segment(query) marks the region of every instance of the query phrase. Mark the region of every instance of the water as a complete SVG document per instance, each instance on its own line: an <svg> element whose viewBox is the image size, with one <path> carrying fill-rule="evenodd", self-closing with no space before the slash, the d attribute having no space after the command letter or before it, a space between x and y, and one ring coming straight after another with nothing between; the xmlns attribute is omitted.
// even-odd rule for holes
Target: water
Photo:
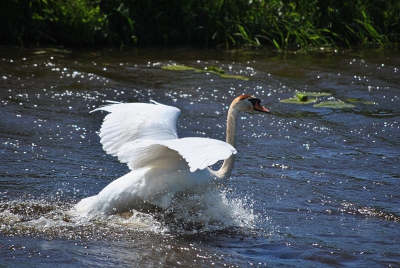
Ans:
<svg viewBox="0 0 400 268"><path fill-rule="evenodd" d="M52 267L56 266L109 267L179 267L250 267L321 267L325 266L376 267L400 267L400 204L399 171L400 95L399 78L400 54L371 51L332 54L284 55L268 52L239 53L235 52L149 49L120 52L110 50L73 52L44 49L21 51L2 47L0 51L1 82L0 87L0 245L1 267ZM96 194L111 181L128 172L127 167L103 152L97 134L105 114L88 112L108 100L129 102L154 100L182 109L177 127L180 137L196 136L224 139L226 114L229 103L234 97L244 93L255 94L270 111L271 115L243 114L238 126L238 155L232 178L223 190L176 201L168 211L145 214L136 212L82 219L71 216L67 212L79 199ZM310 105L287 104L278 101L293 96L296 91L324 92L332 95L319 97L320 101L342 100L355 106L347 109L317 108ZM176 63L199 68L214 66L224 69L227 73L246 76L251 80L223 79L213 73L177 72L162 70L162 66Z"/></svg>

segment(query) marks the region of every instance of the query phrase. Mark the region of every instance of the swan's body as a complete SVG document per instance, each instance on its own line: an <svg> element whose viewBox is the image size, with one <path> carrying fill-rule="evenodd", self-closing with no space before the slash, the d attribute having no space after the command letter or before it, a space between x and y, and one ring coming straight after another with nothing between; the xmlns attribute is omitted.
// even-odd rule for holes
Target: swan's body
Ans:
<svg viewBox="0 0 400 268"><path fill-rule="evenodd" d="M126 163L132 171L112 182L97 195L83 199L75 207L76 212L82 215L86 215L91 212L98 212L109 214L127 211L133 209L145 211L155 207L165 209L170 205L173 198L180 195L187 195L200 194L208 189L222 184L229 178L233 168L236 138L236 123L239 111L257 111L266 113L270 112L260 105L260 101L250 95L244 95L236 98L232 103L228 112L226 142L205 138L185 138L179 139L176 130L176 122L180 113L179 109L154 102L150 104L140 103L118 103L96 109L93 111L102 110L110 113L105 118L100 131L101 142L105 151L113 156L117 156L120 161ZM208 168L219 160L225 160L218 172Z"/></svg>

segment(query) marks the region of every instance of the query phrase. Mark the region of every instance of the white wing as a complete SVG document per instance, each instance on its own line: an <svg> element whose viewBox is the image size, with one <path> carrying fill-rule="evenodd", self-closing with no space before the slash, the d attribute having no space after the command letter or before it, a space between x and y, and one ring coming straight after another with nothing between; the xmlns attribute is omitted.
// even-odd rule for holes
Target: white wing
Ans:
<svg viewBox="0 0 400 268"><path fill-rule="evenodd" d="M154 102L154 104L136 103L122 103L114 104L98 108L93 111L101 110L111 112L105 118L100 131L101 142L105 151L113 156L117 156L120 161L128 164L129 168L133 170L147 166L156 166L168 168L185 169L189 167L191 172L205 168L216 163L217 161L226 159L237 152L234 147L222 141L205 138L188 138L178 139L176 128L176 122L181 110L174 107L160 104Z"/></svg>
<svg viewBox="0 0 400 268"><path fill-rule="evenodd" d="M140 139L152 139L157 140L174 139L178 139L176 128L177 119L181 111L177 108L153 102L155 104L137 103L122 103L114 104L98 108L92 111L92 112L100 110L111 112L105 118L100 131L101 142L105 151L109 154L116 156L123 145L128 142Z"/></svg>
<svg viewBox="0 0 400 268"><path fill-rule="evenodd" d="M125 144L118 153L118 157L119 161L123 163L127 163L128 167L132 170L139 169L145 167L150 167L154 168L156 167L179 169L188 169L188 164L176 151L172 150L167 147L163 145L158 144L153 141L145 140L136 140Z"/></svg>
<svg viewBox="0 0 400 268"><path fill-rule="evenodd" d="M222 141L212 139L191 137L189 138L167 140L139 140L125 144L118 154L118 159L122 162L127 164L131 170L137 169L146 166L164 166L169 169L172 166L177 169L187 169L188 165L192 173L198 169L203 169L219 161L229 158L232 154L236 154L236 151L234 147ZM183 157L186 161L182 161Z"/></svg>
<svg viewBox="0 0 400 268"><path fill-rule="evenodd" d="M162 144L167 147L178 152L188 163L191 173L198 169L203 169L214 164L218 161L228 159L232 154L236 154L236 151L234 147L227 143L219 140L204 138L189 137L180 139L158 141L157 144Z"/></svg>

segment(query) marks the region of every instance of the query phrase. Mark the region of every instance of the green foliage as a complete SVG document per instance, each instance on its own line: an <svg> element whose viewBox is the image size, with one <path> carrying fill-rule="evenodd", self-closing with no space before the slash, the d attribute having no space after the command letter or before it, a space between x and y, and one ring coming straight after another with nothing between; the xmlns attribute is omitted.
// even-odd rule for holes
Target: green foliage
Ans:
<svg viewBox="0 0 400 268"><path fill-rule="evenodd" d="M400 42L400 1L395 0L217 0L48 0L2 0L0 4L0 33L4 38L0 42L7 43L22 44L50 43L82 46L98 44L104 45L108 44L121 46L142 45L191 45L232 47L237 46L253 47L263 45L270 45L279 50L296 49L334 48L340 46L352 47L356 46L385 48L398 46Z"/></svg>
<svg viewBox="0 0 400 268"><path fill-rule="evenodd" d="M300 4L295 1L285 5L282 1L275 1L271 6L271 14L273 14L270 20L273 27L268 29L269 28L263 30L263 37L271 41L274 46L279 50L296 47L297 48L307 48L311 46L315 47L326 46L335 46L335 41L331 38L335 36L326 26L319 27L319 16L318 0L312 1L304 1Z"/></svg>
<svg viewBox="0 0 400 268"><path fill-rule="evenodd" d="M14 18L8 23L0 20L2 31L7 32L8 40L3 40L12 43L17 43L22 46L26 43L48 43L72 45L84 45L93 44L104 39L107 34L107 17L101 10L99 4L100 0L75 0L71 1L65 0L7 0L2 2L0 9L0 18L3 14L6 18L11 8L12 12L9 17Z"/></svg>
<svg viewBox="0 0 400 268"><path fill-rule="evenodd" d="M54 42L62 44L84 44L82 45L92 44L104 38L107 31L107 18L100 9L99 2L101 1L76 0L72 1L64 0L38 0L32 2L31 13L32 24L37 25L41 29L37 32L45 39L48 39Z"/></svg>

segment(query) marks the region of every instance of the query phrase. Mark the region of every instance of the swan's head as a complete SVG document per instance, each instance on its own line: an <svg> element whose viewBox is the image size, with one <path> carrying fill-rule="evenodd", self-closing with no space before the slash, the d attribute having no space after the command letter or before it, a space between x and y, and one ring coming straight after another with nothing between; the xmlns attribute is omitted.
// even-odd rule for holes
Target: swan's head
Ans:
<svg viewBox="0 0 400 268"><path fill-rule="evenodd" d="M245 111L250 112L252 111L264 113L270 113L270 111L261 105L261 100L249 94L245 94L247 95L242 95L234 99L232 103L232 107L236 110L241 111Z"/></svg>

